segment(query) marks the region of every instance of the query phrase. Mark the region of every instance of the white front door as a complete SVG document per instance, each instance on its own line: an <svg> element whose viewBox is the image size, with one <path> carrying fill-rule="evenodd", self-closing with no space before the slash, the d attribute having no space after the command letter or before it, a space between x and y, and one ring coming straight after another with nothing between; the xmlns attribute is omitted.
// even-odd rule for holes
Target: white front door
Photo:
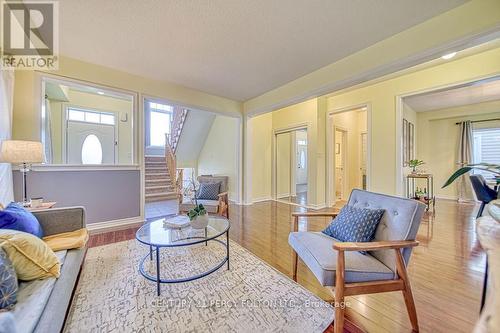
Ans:
<svg viewBox="0 0 500 333"><path fill-rule="evenodd" d="M113 125L98 124L74 121L67 121L67 164L115 164L115 129Z"/></svg>

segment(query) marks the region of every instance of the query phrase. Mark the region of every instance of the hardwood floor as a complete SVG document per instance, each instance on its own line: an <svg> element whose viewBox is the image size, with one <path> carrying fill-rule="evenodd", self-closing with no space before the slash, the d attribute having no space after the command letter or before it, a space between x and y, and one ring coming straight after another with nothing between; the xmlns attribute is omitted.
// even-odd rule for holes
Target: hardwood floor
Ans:
<svg viewBox="0 0 500 333"><path fill-rule="evenodd" d="M437 201L435 214L427 213L421 225L417 238L421 243L413 252L408 269L416 304L421 332L470 332L478 316L485 261L485 257L476 240L474 219L478 206L471 204L459 204L449 201ZM292 212L305 210L296 206L269 201L247 206L231 205L230 216L231 221L230 238L237 242L283 273L291 277L292 263L292 251L288 244ZM349 304L346 314L346 327L348 331L383 332L411 332L411 327L401 292L390 293L347 297ZM299 259L298 282L324 299L333 300L331 289L322 287ZM135 238L136 228L91 236L89 246L96 246ZM299 230L321 230L330 222L325 218L299 219Z"/></svg>

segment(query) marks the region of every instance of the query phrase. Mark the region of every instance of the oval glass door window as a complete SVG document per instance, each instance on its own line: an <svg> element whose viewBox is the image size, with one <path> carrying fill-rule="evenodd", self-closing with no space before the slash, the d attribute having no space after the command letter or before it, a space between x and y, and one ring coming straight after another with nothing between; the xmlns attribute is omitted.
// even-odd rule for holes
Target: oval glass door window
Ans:
<svg viewBox="0 0 500 333"><path fill-rule="evenodd" d="M102 164L102 146L100 141L98 137L93 134L89 134L85 139L82 145L81 157L82 159L82 164Z"/></svg>

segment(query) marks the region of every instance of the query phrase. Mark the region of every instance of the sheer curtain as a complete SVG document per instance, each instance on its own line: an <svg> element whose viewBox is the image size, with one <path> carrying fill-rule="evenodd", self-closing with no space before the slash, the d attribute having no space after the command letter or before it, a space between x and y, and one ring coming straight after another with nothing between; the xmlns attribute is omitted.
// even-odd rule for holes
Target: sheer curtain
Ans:
<svg viewBox="0 0 500 333"><path fill-rule="evenodd" d="M473 141L472 126L471 121L465 121L460 124L460 133L458 145L457 163L458 167L473 163ZM474 200L474 194L473 194L469 176L467 175L457 179L458 200L461 201Z"/></svg>
<svg viewBox="0 0 500 333"><path fill-rule="evenodd" d="M8 70L0 70L0 145L3 140L11 139L12 125L12 112L13 102L14 80L14 71ZM4 206L14 200L13 195L13 186L12 173L10 164L4 163L0 163L0 203Z"/></svg>

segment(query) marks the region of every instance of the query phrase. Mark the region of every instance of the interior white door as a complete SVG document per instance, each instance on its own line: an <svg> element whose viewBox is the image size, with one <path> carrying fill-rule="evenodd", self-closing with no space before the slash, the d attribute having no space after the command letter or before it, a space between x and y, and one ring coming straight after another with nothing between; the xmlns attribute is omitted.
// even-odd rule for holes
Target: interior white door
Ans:
<svg viewBox="0 0 500 333"><path fill-rule="evenodd" d="M67 164L115 164L115 129L113 125L108 125L82 122L72 121L67 121L67 136L66 140L67 154ZM88 154L91 154L90 159L91 163L87 162L89 159Z"/></svg>

